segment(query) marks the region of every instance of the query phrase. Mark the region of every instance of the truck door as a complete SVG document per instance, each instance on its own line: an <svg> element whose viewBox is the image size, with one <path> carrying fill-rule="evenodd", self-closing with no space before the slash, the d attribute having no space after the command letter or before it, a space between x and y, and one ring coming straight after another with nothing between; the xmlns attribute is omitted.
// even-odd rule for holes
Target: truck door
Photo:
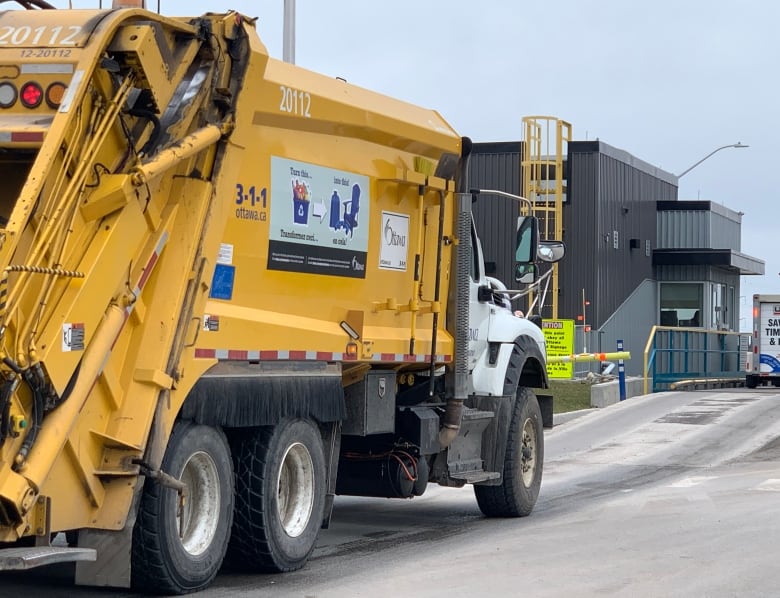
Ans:
<svg viewBox="0 0 780 598"><path fill-rule="evenodd" d="M480 243L472 220L471 235L471 260L469 290L469 371L473 370L477 362L488 349L488 335L491 306L490 302L480 302L478 298L479 292L479 287L485 285L484 262Z"/></svg>

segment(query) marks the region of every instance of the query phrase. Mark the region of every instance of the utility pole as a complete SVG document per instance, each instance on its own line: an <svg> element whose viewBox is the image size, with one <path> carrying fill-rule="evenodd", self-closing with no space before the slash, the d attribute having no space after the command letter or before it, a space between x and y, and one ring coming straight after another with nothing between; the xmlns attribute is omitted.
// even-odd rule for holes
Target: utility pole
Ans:
<svg viewBox="0 0 780 598"><path fill-rule="evenodd" d="M284 0L284 13L283 36L283 61L291 64L295 64L295 0Z"/></svg>
<svg viewBox="0 0 780 598"><path fill-rule="evenodd" d="M710 157L716 153L724 149L731 148L748 148L749 145L738 142L734 144L729 144L719 147L712 151L701 159L685 170L676 176L678 179L685 175Z"/></svg>

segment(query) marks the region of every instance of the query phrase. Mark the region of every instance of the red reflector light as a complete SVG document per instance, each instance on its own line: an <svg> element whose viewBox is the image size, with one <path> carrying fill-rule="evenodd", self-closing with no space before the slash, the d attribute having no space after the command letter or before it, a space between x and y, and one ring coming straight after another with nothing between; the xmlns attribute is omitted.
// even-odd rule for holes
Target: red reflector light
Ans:
<svg viewBox="0 0 780 598"><path fill-rule="evenodd" d="M28 82L22 86L20 96L22 104L28 108L34 108L41 104L43 97L43 91L40 85L34 82Z"/></svg>

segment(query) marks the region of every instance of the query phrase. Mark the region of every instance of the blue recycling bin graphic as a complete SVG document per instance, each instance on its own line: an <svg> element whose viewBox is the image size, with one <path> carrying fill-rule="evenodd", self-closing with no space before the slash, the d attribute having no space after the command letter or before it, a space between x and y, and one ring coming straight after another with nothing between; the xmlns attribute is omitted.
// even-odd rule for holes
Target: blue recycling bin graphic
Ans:
<svg viewBox="0 0 780 598"><path fill-rule="evenodd" d="M297 180L292 180L293 198L293 220L294 224L308 226L309 206L309 190L305 184L296 179Z"/></svg>
<svg viewBox="0 0 780 598"><path fill-rule="evenodd" d="M309 201L304 200L293 199L294 207L294 224L308 225Z"/></svg>

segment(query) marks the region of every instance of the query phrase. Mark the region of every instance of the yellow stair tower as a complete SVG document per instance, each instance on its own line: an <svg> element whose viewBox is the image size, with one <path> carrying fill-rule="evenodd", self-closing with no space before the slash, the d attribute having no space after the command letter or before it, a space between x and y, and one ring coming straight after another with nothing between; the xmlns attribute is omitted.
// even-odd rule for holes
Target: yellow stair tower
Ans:
<svg viewBox="0 0 780 598"><path fill-rule="evenodd" d="M571 139L571 123L549 116L525 116L523 120L524 127L523 142L523 154L521 163L523 196L530 200L533 207L533 215L539 219L539 240L563 240L563 203L566 191L564 184L564 158L568 150L568 143ZM550 307L553 320L558 317L558 300L559 290L558 263L552 265L553 270L550 290L546 305L539 305L535 312L541 314L544 307Z"/></svg>

